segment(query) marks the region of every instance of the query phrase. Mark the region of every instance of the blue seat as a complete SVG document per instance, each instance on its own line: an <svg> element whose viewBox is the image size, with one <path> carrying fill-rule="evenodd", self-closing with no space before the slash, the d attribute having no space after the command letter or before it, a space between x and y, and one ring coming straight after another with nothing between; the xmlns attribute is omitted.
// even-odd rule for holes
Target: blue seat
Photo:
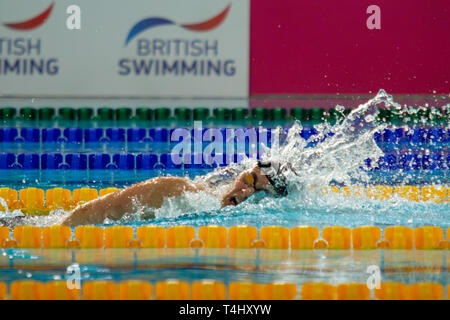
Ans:
<svg viewBox="0 0 450 320"><path fill-rule="evenodd" d="M61 135L61 130L58 128L46 128L42 129L42 141L45 142L49 143L52 142L57 142Z"/></svg>
<svg viewBox="0 0 450 320"><path fill-rule="evenodd" d="M39 169L40 164L39 161L39 155L37 154L30 153L27 153L23 154L19 154L17 158L18 162L24 170L32 170Z"/></svg>
<svg viewBox="0 0 450 320"><path fill-rule="evenodd" d="M87 155L85 154L78 153L75 153L71 154L67 154L65 157L65 161L71 170L86 170L87 168Z"/></svg>
<svg viewBox="0 0 450 320"><path fill-rule="evenodd" d="M0 170L8 169L12 168L11 167L15 162L15 155L12 153L0 153Z"/></svg>
<svg viewBox="0 0 450 320"><path fill-rule="evenodd" d="M82 133L83 135L82 129L78 128L66 128L65 130L64 128L63 134L67 141L70 142L81 143L83 140Z"/></svg>
<svg viewBox="0 0 450 320"><path fill-rule="evenodd" d="M422 166L421 167L421 162L422 162L418 154L401 154L398 158L398 167L406 171L413 170L421 170Z"/></svg>
<svg viewBox="0 0 450 320"><path fill-rule="evenodd" d="M109 141L114 142L124 142L125 140L125 129L121 128L110 128L106 129L106 135L109 139Z"/></svg>
<svg viewBox="0 0 450 320"><path fill-rule="evenodd" d="M225 142L226 136L226 129L224 128L209 128L205 130L203 134L203 141L209 142L216 141L221 137L222 138L222 142ZM214 140L213 138L214 136Z"/></svg>
<svg viewBox="0 0 450 320"><path fill-rule="evenodd" d="M382 143L382 139L383 135L381 133L377 132L374 133L374 138L375 142L379 145Z"/></svg>
<svg viewBox="0 0 450 320"><path fill-rule="evenodd" d="M402 128L398 128L394 129L385 129L383 132L383 142L386 143L391 143L395 144L399 142L399 141L403 136L404 132Z"/></svg>
<svg viewBox="0 0 450 320"><path fill-rule="evenodd" d="M171 143L178 143L182 141L188 142L192 140L193 138L189 129L185 128L172 128L174 129L170 129L168 138Z"/></svg>
<svg viewBox="0 0 450 320"><path fill-rule="evenodd" d="M23 128L20 130L21 136L25 142L40 142L40 130L37 128Z"/></svg>
<svg viewBox="0 0 450 320"><path fill-rule="evenodd" d="M2 128L0 129L2 132L2 142L15 142L18 136L18 130L15 128Z"/></svg>
<svg viewBox="0 0 450 320"><path fill-rule="evenodd" d="M201 153L191 153L193 154L189 154L185 155L184 160L184 168L187 169L196 169L211 168L212 166L206 164L203 158L203 154Z"/></svg>
<svg viewBox="0 0 450 320"><path fill-rule="evenodd" d="M130 128L128 129L127 130L127 141L130 142L139 142L143 141L144 138L146 133L144 128Z"/></svg>
<svg viewBox="0 0 450 320"><path fill-rule="evenodd" d="M201 142L204 141L204 135L207 130L208 130L207 128L203 128L199 129L200 128L194 128L193 130L192 128L190 132L191 136L191 140L193 141L197 141Z"/></svg>
<svg viewBox="0 0 450 320"><path fill-rule="evenodd" d="M165 169L179 169L182 167L182 163L176 163L173 161L172 154L161 154L160 158L160 162L164 165ZM176 157L178 157L178 155L174 155L174 159Z"/></svg>
<svg viewBox="0 0 450 320"><path fill-rule="evenodd" d="M169 138L168 135L168 130L164 128L153 128L149 129L149 136L152 138L153 142L167 142Z"/></svg>
<svg viewBox="0 0 450 320"><path fill-rule="evenodd" d="M122 154L114 154L113 157L113 162L117 167L118 169L123 170L134 170L135 168L135 159L134 155L121 153Z"/></svg>
<svg viewBox="0 0 450 320"><path fill-rule="evenodd" d="M300 136L306 140L311 139L309 138L318 133L316 129L314 128L303 128L300 134Z"/></svg>
<svg viewBox="0 0 450 320"><path fill-rule="evenodd" d="M103 129L99 128L89 128L84 130L84 136L85 142L99 142L103 135Z"/></svg>
<svg viewBox="0 0 450 320"><path fill-rule="evenodd" d="M271 146L272 142L272 130L269 128L258 128L257 131L257 138L258 143L263 143L267 146Z"/></svg>
<svg viewBox="0 0 450 320"><path fill-rule="evenodd" d="M93 153L95 154L89 154L88 160L89 162L89 169L93 170L102 169L106 169L108 165L110 162L110 156L107 154L97 153Z"/></svg>
<svg viewBox="0 0 450 320"><path fill-rule="evenodd" d="M385 155L379 158L378 165L379 169L384 170L393 170L397 169L397 156L394 154L385 154Z"/></svg>
<svg viewBox="0 0 450 320"><path fill-rule="evenodd" d="M440 128L431 128L428 133L428 137L431 143L441 143L445 141L445 134L444 129Z"/></svg>
<svg viewBox="0 0 450 320"><path fill-rule="evenodd" d="M151 154L147 153L145 154L141 154L137 155L136 160L136 168L139 170L152 170L157 162L158 162L158 156L155 154Z"/></svg>
<svg viewBox="0 0 450 320"><path fill-rule="evenodd" d="M426 143L427 137L427 130L423 128L415 128L411 131L406 132L406 136L409 142L414 145Z"/></svg>
<svg viewBox="0 0 450 320"><path fill-rule="evenodd" d="M445 168L445 164L443 155L439 153L430 153L432 154L422 156L422 169L427 170L441 170Z"/></svg>
<svg viewBox="0 0 450 320"><path fill-rule="evenodd" d="M48 153L46 154L42 154L41 157L41 165L42 169L46 170L47 169L59 169L59 167L63 161L63 157L61 154L57 153Z"/></svg>

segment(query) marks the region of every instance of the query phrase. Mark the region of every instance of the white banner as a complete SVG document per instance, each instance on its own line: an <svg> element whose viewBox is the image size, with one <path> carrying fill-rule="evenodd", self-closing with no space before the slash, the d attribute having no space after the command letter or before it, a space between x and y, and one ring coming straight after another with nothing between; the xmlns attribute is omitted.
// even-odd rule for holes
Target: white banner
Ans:
<svg viewBox="0 0 450 320"><path fill-rule="evenodd" d="M244 98L248 96L249 73L249 0L135 0L131 1L109 0L1 0L0 5L0 96L28 96L135 97L209 97Z"/></svg>

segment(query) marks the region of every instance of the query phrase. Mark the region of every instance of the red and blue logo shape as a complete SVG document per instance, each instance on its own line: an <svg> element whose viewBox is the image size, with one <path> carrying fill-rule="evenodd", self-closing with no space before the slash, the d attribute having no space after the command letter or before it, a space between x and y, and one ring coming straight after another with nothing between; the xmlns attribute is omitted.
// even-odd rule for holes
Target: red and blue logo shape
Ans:
<svg viewBox="0 0 450 320"><path fill-rule="evenodd" d="M34 29L40 26L47 20L53 10L54 4L53 2L49 7L39 14L27 20L18 22L4 23L4 26L11 29L21 31L26 31Z"/></svg>
<svg viewBox="0 0 450 320"><path fill-rule="evenodd" d="M166 18L158 17L152 17L141 20L134 25L129 32L124 45L128 45L129 42L139 34L151 28L166 25L177 25L185 29L193 31L202 32L209 31L216 28L224 21L228 14L231 7L230 3L225 9L215 16L204 21L190 24L178 24L175 22Z"/></svg>

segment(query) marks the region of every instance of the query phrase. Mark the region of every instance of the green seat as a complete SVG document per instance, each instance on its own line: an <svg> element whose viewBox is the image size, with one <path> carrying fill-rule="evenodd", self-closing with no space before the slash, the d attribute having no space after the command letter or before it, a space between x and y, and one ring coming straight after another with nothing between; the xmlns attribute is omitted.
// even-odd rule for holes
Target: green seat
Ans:
<svg viewBox="0 0 450 320"><path fill-rule="evenodd" d="M307 119L307 110L299 107L295 107L297 108L292 108L290 109L290 113L291 117L297 120L304 121L308 120Z"/></svg>
<svg viewBox="0 0 450 320"><path fill-rule="evenodd" d="M112 121L114 120L114 116L115 114L114 109L106 107L102 107L97 110L97 120L102 121Z"/></svg>
<svg viewBox="0 0 450 320"><path fill-rule="evenodd" d="M208 119L209 115L209 109L207 108L195 108L193 111L193 119L196 121L205 121Z"/></svg>
<svg viewBox="0 0 450 320"><path fill-rule="evenodd" d="M379 112L377 116L377 120L380 122L390 122L391 118L391 114L390 110L384 109L378 109Z"/></svg>
<svg viewBox="0 0 450 320"><path fill-rule="evenodd" d="M136 109L135 119L141 121L149 121L153 120L153 116L154 114L153 110L149 108L142 107Z"/></svg>
<svg viewBox="0 0 450 320"><path fill-rule="evenodd" d="M226 108L215 108L213 111L214 117L216 121L227 121L231 120L231 110Z"/></svg>
<svg viewBox="0 0 450 320"><path fill-rule="evenodd" d="M192 110L188 108L177 108L174 110L175 118L179 121L188 121L192 119Z"/></svg>
<svg viewBox="0 0 450 320"><path fill-rule="evenodd" d="M279 107L277 107L269 110L270 116L271 119L275 121L282 121L286 120L286 116L287 114L286 109Z"/></svg>
<svg viewBox="0 0 450 320"><path fill-rule="evenodd" d="M16 109L11 107L5 107L0 109L0 120L13 120L16 115Z"/></svg>
<svg viewBox="0 0 450 320"><path fill-rule="evenodd" d="M324 120L325 114L325 110L322 108L314 108L310 109L310 118L309 120L316 122L320 122Z"/></svg>
<svg viewBox="0 0 450 320"><path fill-rule="evenodd" d="M246 119L248 115L248 109L246 108L236 108L231 110L231 117L233 121L242 121Z"/></svg>
<svg viewBox="0 0 450 320"><path fill-rule="evenodd" d="M60 120L67 121L71 121L75 120L75 109L68 107L63 107L58 110L58 117Z"/></svg>
<svg viewBox="0 0 450 320"><path fill-rule="evenodd" d="M55 110L56 109L47 107L48 108L40 108L38 112L39 118L39 120L44 121L52 120L54 118L55 114Z"/></svg>
<svg viewBox="0 0 450 320"><path fill-rule="evenodd" d="M20 110L20 118L23 120L36 120L37 118L38 113L36 109L30 107L26 107L21 109Z"/></svg>
<svg viewBox="0 0 450 320"><path fill-rule="evenodd" d="M264 108L258 107L257 108L253 108L251 112L252 116L255 120L262 121L266 121L270 119L270 117L269 110Z"/></svg>
<svg viewBox="0 0 450 320"><path fill-rule="evenodd" d="M171 115L171 110L168 108L162 107L155 109L155 120L160 121L169 120L169 119Z"/></svg>
<svg viewBox="0 0 450 320"><path fill-rule="evenodd" d="M94 113L94 109L87 107L82 107L78 109L77 110L77 116L78 120L83 121L89 121L93 119Z"/></svg>
<svg viewBox="0 0 450 320"><path fill-rule="evenodd" d="M122 107L115 110L115 116L117 120L122 121L127 121L131 120L132 116L132 109L127 107Z"/></svg>

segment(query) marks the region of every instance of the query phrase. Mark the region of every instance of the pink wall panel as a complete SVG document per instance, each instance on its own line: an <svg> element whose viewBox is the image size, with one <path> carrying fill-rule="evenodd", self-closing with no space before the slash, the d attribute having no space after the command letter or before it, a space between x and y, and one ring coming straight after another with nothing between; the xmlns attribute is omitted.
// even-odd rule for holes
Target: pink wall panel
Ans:
<svg viewBox="0 0 450 320"><path fill-rule="evenodd" d="M267 0L252 0L251 8L250 94L254 95L261 94L362 94L375 93L381 88L395 94L417 94L450 93L450 0L444 0L322 0L318 1L288 0L279 1ZM366 27L367 7L374 4L381 8L381 30L370 30Z"/></svg>

